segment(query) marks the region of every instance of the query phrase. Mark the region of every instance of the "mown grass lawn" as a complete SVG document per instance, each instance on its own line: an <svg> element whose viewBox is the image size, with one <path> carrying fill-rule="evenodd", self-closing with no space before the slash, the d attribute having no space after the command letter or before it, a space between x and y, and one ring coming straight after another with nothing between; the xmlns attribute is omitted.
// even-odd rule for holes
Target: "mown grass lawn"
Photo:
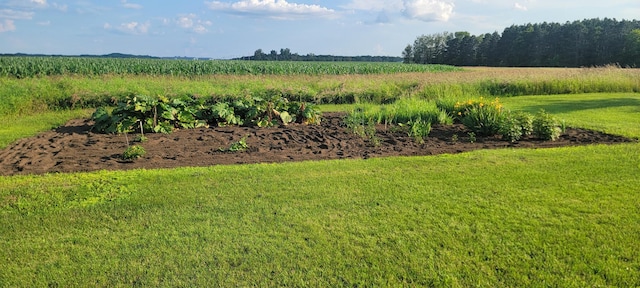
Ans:
<svg viewBox="0 0 640 288"><path fill-rule="evenodd" d="M569 125L576 127L586 128L633 138L640 138L640 93L592 93L588 94L548 95L514 97L500 98L510 110L522 110L535 113L542 109L550 113L554 114L557 118L566 120Z"/></svg>
<svg viewBox="0 0 640 288"><path fill-rule="evenodd" d="M312 286L363 286L510 287L533 286L584 287L607 286L634 287L640 284L640 143L607 146L602 145L549 149L507 149L428 157L410 157L190 168L0 177L0 275L0 286ZM634 111L622 109L603 129L625 130L629 113ZM521 104L535 110L552 97ZM604 106L589 108L596 114L608 109ZM505 105L515 105L518 96L505 101ZM546 109L562 116L570 111Z"/></svg>
<svg viewBox="0 0 640 288"><path fill-rule="evenodd" d="M638 144L537 150L498 150L432 157L398 158L232 166L122 172L107 172L29 177L5 177L0 180L2 265L0 281L8 286L74 286L165 285L169 286L222 284L226 286L275 285L351 286L356 285L497 286L636 286L640 284L640 212L638 207L640 162Z"/></svg>

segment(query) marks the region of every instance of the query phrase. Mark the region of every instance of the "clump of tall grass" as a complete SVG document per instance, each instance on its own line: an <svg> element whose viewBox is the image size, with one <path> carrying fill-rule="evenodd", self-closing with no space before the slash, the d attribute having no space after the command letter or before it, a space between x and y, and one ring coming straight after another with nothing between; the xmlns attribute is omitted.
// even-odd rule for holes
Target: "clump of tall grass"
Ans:
<svg viewBox="0 0 640 288"><path fill-rule="evenodd" d="M379 124L391 124L408 123L420 119L431 124L449 124L453 123L453 119L444 111L438 108L434 101L429 101L424 99L420 99L416 97L411 97L409 98L402 98L391 104L383 105L379 105L371 104L361 105L361 108L368 117L372 118Z"/></svg>
<svg viewBox="0 0 640 288"><path fill-rule="evenodd" d="M413 97L410 98L402 98L391 104L380 105L369 103L360 104L345 117L345 124L357 134L367 139L372 139L375 144L378 139L375 135L375 124L393 125L397 125L401 127L406 127L408 135L415 138L417 142L422 143L429 134L433 124L453 124L453 118L445 111L437 107L434 101L430 101Z"/></svg>

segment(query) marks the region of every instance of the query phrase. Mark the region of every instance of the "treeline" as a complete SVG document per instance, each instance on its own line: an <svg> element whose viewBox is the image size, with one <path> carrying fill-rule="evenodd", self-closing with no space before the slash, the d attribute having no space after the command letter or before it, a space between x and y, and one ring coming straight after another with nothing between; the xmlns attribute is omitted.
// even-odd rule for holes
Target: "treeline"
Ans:
<svg viewBox="0 0 640 288"><path fill-rule="evenodd" d="M269 54L264 53L262 49L259 49L255 51L253 56L246 56L233 59L234 60L245 60L268 61L316 61L339 62L402 62L403 58L399 57L387 56L346 56L324 55L316 55L312 53L305 55L300 55L297 53L291 53L290 48L280 49L279 53L275 50L271 50Z"/></svg>
<svg viewBox="0 0 640 288"><path fill-rule="evenodd" d="M442 33L421 36L405 48L402 54L403 62L408 63L433 64L444 64L460 66L548 67L587 67L617 64L623 67L640 67L640 21L617 20L605 18L568 22L564 24L552 23L513 25L505 29L501 35L497 32L480 35L472 35L468 32Z"/></svg>

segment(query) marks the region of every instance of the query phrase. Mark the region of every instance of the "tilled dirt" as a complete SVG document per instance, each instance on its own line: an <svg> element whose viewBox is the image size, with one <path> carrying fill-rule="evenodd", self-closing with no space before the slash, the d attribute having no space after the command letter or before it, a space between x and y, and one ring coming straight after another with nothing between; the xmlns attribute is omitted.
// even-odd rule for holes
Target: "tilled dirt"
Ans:
<svg viewBox="0 0 640 288"><path fill-rule="evenodd" d="M343 124L344 113L324 113L321 125L292 124L287 126L264 128L236 127L217 127L175 131L171 134L146 134L148 141L134 144L143 146L147 153L144 157L131 161L122 160L122 154L127 147L127 140L132 141L138 134L120 135L97 134L89 131L92 123L88 120L72 120L62 127L28 138L19 140L0 151L0 175L35 174L104 170L121 170L141 168L167 168L187 166L202 166L332 159L428 155L463 152L477 149L520 148L542 148L600 143L607 144L635 141L624 137L587 130L570 128L558 141L542 141L527 137L515 143L504 141L497 137L478 137L474 143L470 141L468 132L463 125L435 125L423 144L410 137L401 127L377 125L376 141L365 139L355 134ZM246 151L234 152L227 151L231 144L244 138L249 147Z"/></svg>

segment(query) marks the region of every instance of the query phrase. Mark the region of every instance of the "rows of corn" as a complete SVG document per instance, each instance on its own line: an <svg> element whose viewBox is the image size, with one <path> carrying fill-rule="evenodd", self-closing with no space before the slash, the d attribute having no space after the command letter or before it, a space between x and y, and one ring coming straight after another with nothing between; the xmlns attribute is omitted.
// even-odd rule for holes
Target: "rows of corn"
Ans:
<svg viewBox="0 0 640 288"><path fill-rule="evenodd" d="M0 60L0 77L8 77L23 78L71 74L89 76L114 74L119 75L154 75L190 77L209 75L338 75L367 74L386 74L393 73L453 71L459 69L454 67L441 65L425 65L394 63L352 62L276 62L225 60L200 60L129 58L57 57L13 56L2 56Z"/></svg>

